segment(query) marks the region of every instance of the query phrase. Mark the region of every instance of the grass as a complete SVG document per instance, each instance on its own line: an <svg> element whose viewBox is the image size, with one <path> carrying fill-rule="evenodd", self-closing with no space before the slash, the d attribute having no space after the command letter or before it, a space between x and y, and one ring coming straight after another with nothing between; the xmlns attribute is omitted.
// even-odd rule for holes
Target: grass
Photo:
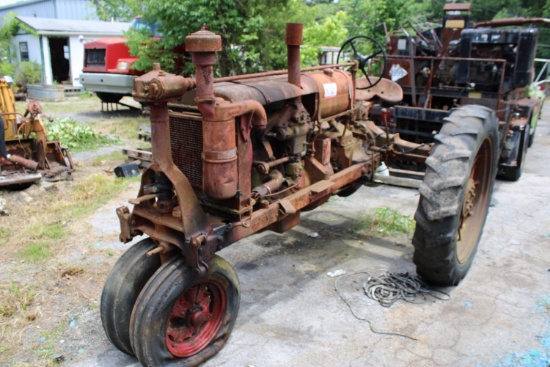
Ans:
<svg viewBox="0 0 550 367"><path fill-rule="evenodd" d="M117 164L125 160L127 157L119 151L114 151L110 153L102 155L95 156L91 161L91 165L95 167L109 165L115 163Z"/></svg>
<svg viewBox="0 0 550 367"><path fill-rule="evenodd" d="M43 111L46 115L50 115L74 113L97 111L101 110L101 102L97 97L91 96L87 93L83 93L75 98L71 98L68 100L60 102L46 102L40 101ZM21 114L24 114L28 103L24 101L18 101L15 103L16 107L16 111Z"/></svg>
<svg viewBox="0 0 550 367"><path fill-rule="evenodd" d="M10 317L17 314L24 314L28 309L32 303L35 297L35 292L28 287L30 286L22 287L17 283L12 281L7 285L0 285L0 317Z"/></svg>
<svg viewBox="0 0 550 367"><path fill-rule="evenodd" d="M366 232L370 234L379 233L377 234L388 235L401 234L410 235L414 232L415 226L415 222L410 216L401 214L395 209L383 207L375 209L374 213L369 213L359 220L357 222L350 230L354 232Z"/></svg>
<svg viewBox="0 0 550 367"><path fill-rule="evenodd" d="M78 161L79 165L72 175L73 180L56 182L54 188L45 192L41 186L33 186L24 193L32 197L30 204L19 198L20 193L0 192L1 196L6 198L9 209L12 215L0 218L0 248L2 252L2 268L5 276L0 275L0 366L31 366L56 364L51 357L63 349L59 343L68 327L66 322L61 322L51 311L62 296L71 302L93 309L99 308L97 301L92 301L89 289L79 289L80 279L73 279L88 271L87 265L73 259L82 256L86 257L86 250L76 246L88 241L93 234L81 232L86 227L81 220L89 215L125 190L132 184L140 181L140 177L124 179L115 177L108 169L124 160L125 156L117 151L85 161ZM98 113L101 109L98 97L83 97L60 103L42 103L44 113L51 116L62 115L66 116L72 112L91 112L86 116L101 116L88 124L95 134L113 135L128 140L128 146L133 147L143 142L137 140L137 126L148 124L148 119L140 117L131 118L121 117L116 113ZM100 252L93 250L94 256L101 255L105 260L116 255L115 251L107 249ZM28 332L35 336L27 345L22 345L21 338ZM17 112L24 114L26 103L17 102ZM90 272L90 276L103 273L102 267ZM64 295L65 288L76 292ZM40 335L40 343L34 339ZM26 363L19 358L24 355Z"/></svg>
<svg viewBox="0 0 550 367"><path fill-rule="evenodd" d="M139 182L140 177L124 179L115 177L104 172L97 172L84 177L68 189L64 189L60 196L50 201L45 202L40 205L31 205L26 208L24 213L25 225L21 224L10 227L15 228L11 234L10 247L16 251L18 257L27 261L42 263L51 258L61 243L68 239L71 234L70 226L66 225L71 221L75 221L93 212L119 193L123 191L133 182ZM50 223L45 222L45 218L53 218L54 222Z"/></svg>
<svg viewBox="0 0 550 367"><path fill-rule="evenodd" d="M123 117L99 121L96 122L94 127L99 131L105 134L116 136L121 139L137 139L138 132L138 127L142 125L150 125L149 117L140 116L138 117Z"/></svg>
<svg viewBox="0 0 550 367"><path fill-rule="evenodd" d="M62 208L70 213L71 217L77 219L94 211L109 201L113 197L126 189L131 182L140 182L141 176L130 178L118 178L101 173L97 173L85 178L82 182L78 183L74 186L74 191L71 196L70 201L61 204Z"/></svg>
<svg viewBox="0 0 550 367"><path fill-rule="evenodd" d="M9 239L9 234L8 230L4 228L0 228L0 246L6 243Z"/></svg>
<svg viewBox="0 0 550 367"><path fill-rule="evenodd" d="M33 243L25 247L18 253L21 258L34 262L44 262L49 259L52 255L52 251L50 249L50 245L45 242L36 242L38 243Z"/></svg>
<svg viewBox="0 0 550 367"><path fill-rule="evenodd" d="M63 322L59 322L53 330L49 331L43 333L41 337L43 340L36 352L40 358L50 358L53 356L55 348L57 341L61 336L64 331L68 325Z"/></svg>

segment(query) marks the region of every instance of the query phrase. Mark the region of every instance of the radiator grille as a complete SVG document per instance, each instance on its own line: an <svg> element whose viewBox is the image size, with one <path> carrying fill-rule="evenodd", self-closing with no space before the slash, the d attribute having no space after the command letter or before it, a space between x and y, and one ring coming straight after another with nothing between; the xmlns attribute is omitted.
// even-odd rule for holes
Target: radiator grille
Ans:
<svg viewBox="0 0 550 367"><path fill-rule="evenodd" d="M86 67L105 67L105 62L106 50L104 49L86 49L85 52Z"/></svg>
<svg viewBox="0 0 550 367"><path fill-rule="evenodd" d="M202 122L188 118L176 116L170 116L170 129L172 157L175 164L186 176L189 180L192 186L202 189L202 157L201 159L203 138L202 129Z"/></svg>

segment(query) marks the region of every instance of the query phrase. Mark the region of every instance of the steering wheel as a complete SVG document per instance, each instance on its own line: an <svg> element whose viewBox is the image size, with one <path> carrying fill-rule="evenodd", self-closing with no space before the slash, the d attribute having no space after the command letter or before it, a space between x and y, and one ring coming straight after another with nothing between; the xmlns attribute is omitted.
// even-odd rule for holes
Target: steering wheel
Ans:
<svg viewBox="0 0 550 367"><path fill-rule="evenodd" d="M377 41L371 37L359 35L348 39L342 46L339 51L337 59L337 63L340 63L340 58L344 61L357 60L359 63L358 67L367 79L367 86L363 87L357 87L357 89L366 89L371 88L380 82L386 69L386 63L387 61L383 46ZM371 76L379 78L373 82L369 77L369 75L366 70L366 66L371 72ZM381 58L377 56L382 55Z"/></svg>

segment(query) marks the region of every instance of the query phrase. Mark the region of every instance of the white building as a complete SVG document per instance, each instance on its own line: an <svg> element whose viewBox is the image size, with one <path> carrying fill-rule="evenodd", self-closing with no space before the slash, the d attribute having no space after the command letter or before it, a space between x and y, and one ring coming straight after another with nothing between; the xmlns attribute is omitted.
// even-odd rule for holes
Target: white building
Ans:
<svg viewBox="0 0 550 367"><path fill-rule="evenodd" d="M18 19L33 29L36 35L20 33L13 38L10 48L10 54L18 56L11 62L34 61L42 65L43 84L50 85L56 83L80 87L79 76L83 68L84 44L94 39L106 37L120 37L129 27L129 23L113 22L102 22L98 20L95 8L90 0L24 0L8 5L0 6L0 22L10 13L15 13Z"/></svg>
<svg viewBox="0 0 550 367"><path fill-rule="evenodd" d="M43 84L50 85L56 83L81 87L79 80L83 66L84 50L84 44L95 39L106 37L120 37L129 27L130 23L75 20L67 20L18 16L19 20L34 30L38 34L17 34L12 41L12 46L16 50L18 61L34 61L42 65L43 75Z"/></svg>
<svg viewBox="0 0 550 367"><path fill-rule="evenodd" d="M88 20L98 20L95 8L90 0L21 0L8 5L0 6L0 22L11 12L15 13L19 16L48 18L59 19Z"/></svg>

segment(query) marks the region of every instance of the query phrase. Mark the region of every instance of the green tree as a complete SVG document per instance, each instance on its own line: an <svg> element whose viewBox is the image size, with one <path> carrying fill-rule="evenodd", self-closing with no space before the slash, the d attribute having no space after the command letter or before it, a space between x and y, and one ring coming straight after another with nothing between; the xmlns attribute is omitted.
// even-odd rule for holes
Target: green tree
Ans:
<svg viewBox="0 0 550 367"><path fill-rule="evenodd" d="M115 20L116 21L129 21L137 15L141 13L142 9L141 5L141 1L135 0L92 0L92 4L96 9L96 13L99 19L105 21Z"/></svg>
<svg viewBox="0 0 550 367"><path fill-rule="evenodd" d="M0 76L8 75L13 77L17 66L17 58L10 53L10 45L12 50L16 50L11 44L12 39L19 31L23 31L25 33L37 35L34 30L18 20L15 13L11 12L3 19L3 25L0 29Z"/></svg>
<svg viewBox="0 0 550 367"><path fill-rule="evenodd" d="M310 9L301 0L275 0L268 2L257 0L246 0L239 2L232 0L147 0L141 2L144 22L157 24L164 36L160 39L151 37L151 32L145 29L131 30L127 33L129 46L132 54L139 56L140 60L134 66L139 70L149 70L153 62L159 61L163 69L173 71L177 66L177 53L185 42L186 36L199 30L203 24L208 24L208 29L222 37L223 50L218 53L217 72L220 76L275 69L285 65L285 54L284 35L286 22L299 21L313 22L313 17L308 15ZM184 73L192 73L192 65L187 61Z"/></svg>
<svg viewBox="0 0 550 367"><path fill-rule="evenodd" d="M413 3L411 0L373 0L369 1L359 0L350 0L347 4L347 11L351 19L349 26L350 31L350 35L365 35L373 37L382 42L385 41L383 24L385 22L388 32L398 29L407 20L415 21L414 14L411 14L410 9Z"/></svg>
<svg viewBox="0 0 550 367"><path fill-rule="evenodd" d="M340 46L344 43L348 36L348 31L343 25L347 23L348 19L348 15L343 11L339 11L335 14L325 18L322 21L305 28L303 40L304 45L301 53L302 65L307 66L318 65L319 61L320 47L323 46Z"/></svg>

